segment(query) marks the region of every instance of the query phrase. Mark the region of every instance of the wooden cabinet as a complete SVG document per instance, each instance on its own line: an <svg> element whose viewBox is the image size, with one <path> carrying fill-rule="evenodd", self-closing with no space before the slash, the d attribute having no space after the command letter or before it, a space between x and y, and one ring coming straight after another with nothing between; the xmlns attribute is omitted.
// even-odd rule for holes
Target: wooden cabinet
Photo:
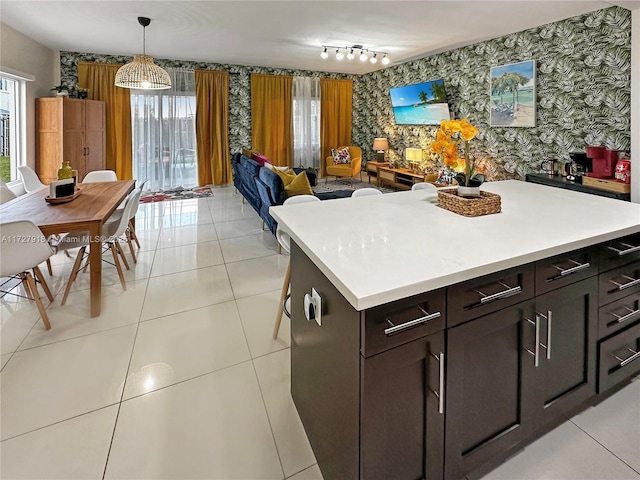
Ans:
<svg viewBox="0 0 640 480"><path fill-rule="evenodd" d="M531 329L535 331L535 323L538 322L539 338L539 367L536 371L536 384L540 386L537 391L535 423L539 427L558 418L595 394L596 388L596 352L598 321L598 286L597 275L542 295L535 298L535 313Z"/></svg>
<svg viewBox="0 0 640 480"><path fill-rule="evenodd" d="M425 182L425 175L421 173L416 173L404 168L393 168L380 166L377 171L378 185L383 186L386 184L402 190L410 190L415 183Z"/></svg>
<svg viewBox="0 0 640 480"><path fill-rule="evenodd" d="M57 172L64 160L68 160L72 168L78 170L80 182L88 172L105 168L106 143L105 130L105 103L101 101L73 99L66 97L36 98L36 171L42 182L46 184L57 179Z"/></svg>
<svg viewBox="0 0 640 480"><path fill-rule="evenodd" d="M525 301L448 330L447 351L446 389L445 464L445 478L461 478L524 439L530 432L535 409L532 399L536 396L536 367L532 357L528 351L535 352L535 336L527 319L532 319L534 312L533 301Z"/></svg>

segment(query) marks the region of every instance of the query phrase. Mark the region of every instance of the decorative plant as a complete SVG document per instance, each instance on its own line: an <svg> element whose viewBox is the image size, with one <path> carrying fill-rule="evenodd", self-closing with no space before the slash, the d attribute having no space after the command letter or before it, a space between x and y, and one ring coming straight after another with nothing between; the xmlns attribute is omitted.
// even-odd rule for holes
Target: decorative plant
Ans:
<svg viewBox="0 0 640 480"><path fill-rule="evenodd" d="M457 172L455 178L459 185L470 187L476 187L481 185L485 179L484 175L476 173L476 161L471 157L469 143L478 133L478 129L474 126L465 118L461 120L443 120L436 134L436 139L431 146L432 150L436 153L442 155L444 163L453 170ZM463 150L463 157L460 156L459 151L460 144L462 144Z"/></svg>
<svg viewBox="0 0 640 480"><path fill-rule="evenodd" d="M62 84L55 86L49 90L54 91L55 91L58 93L64 92L68 92L69 91L69 87L63 83Z"/></svg>

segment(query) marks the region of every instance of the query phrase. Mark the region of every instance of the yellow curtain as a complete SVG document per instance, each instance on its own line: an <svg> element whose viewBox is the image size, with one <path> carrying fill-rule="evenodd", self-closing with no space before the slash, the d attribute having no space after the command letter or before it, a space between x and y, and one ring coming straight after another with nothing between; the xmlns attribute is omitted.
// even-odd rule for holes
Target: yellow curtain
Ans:
<svg viewBox="0 0 640 480"><path fill-rule="evenodd" d="M251 98L252 148L256 149L269 158L272 164L280 166L292 166L293 137L292 132L292 76L282 76L251 74Z"/></svg>
<svg viewBox="0 0 640 480"><path fill-rule="evenodd" d="M325 158L331 154L331 149L341 146L346 146L351 145L352 123L352 100L353 80L347 80L320 78L321 115L320 124L320 147L321 155L322 175L326 176L325 165Z"/></svg>
<svg viewBox="0 0 640 480"><path fill-rule="evenodd" d="M106 168L115 171L119 180L132 179L132 141L130 89L114 86L116 72L121 65L117 64L90 63L80 62L78 66L78 86L89 89L88 95L89 99L104 101L106 106Z"/></svg>
<svg viewBox="0 0 640 480"><path fill-rule="evenodd" d="M229 149L229 74L225 71L195 70L196 94L196 129L198 168L198 181L200 186L209 184L218 185L229 183L232 179Z"/></svg>

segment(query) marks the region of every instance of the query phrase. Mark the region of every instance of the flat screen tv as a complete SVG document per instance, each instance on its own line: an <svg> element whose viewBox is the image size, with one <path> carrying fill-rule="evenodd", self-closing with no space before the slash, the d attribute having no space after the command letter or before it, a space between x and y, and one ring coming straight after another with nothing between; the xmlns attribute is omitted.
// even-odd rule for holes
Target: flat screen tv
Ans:
<svg viewBox="0 0 640 480"><path fill-rule="evenodd" d="M439 125L441 121L450 119L450 114L443 79L398 87L390 88L390 94L396 125Z"/></svg>

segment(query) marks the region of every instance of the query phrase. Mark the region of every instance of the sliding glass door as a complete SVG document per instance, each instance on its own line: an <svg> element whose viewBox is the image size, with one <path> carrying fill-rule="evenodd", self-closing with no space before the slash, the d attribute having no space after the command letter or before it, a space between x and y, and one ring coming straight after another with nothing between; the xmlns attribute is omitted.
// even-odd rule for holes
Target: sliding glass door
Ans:
<svg viewBox="0 0 640 480"><path fill-rule="evenodd" d="M133 142L133 177L140 182L147 180L145 190L157 191L164 190L178 190L198 186L195 128L195 83L193 71L187 71L168 68L167 71L172 78L172 88L167 90L131 90Z"/></svg>

